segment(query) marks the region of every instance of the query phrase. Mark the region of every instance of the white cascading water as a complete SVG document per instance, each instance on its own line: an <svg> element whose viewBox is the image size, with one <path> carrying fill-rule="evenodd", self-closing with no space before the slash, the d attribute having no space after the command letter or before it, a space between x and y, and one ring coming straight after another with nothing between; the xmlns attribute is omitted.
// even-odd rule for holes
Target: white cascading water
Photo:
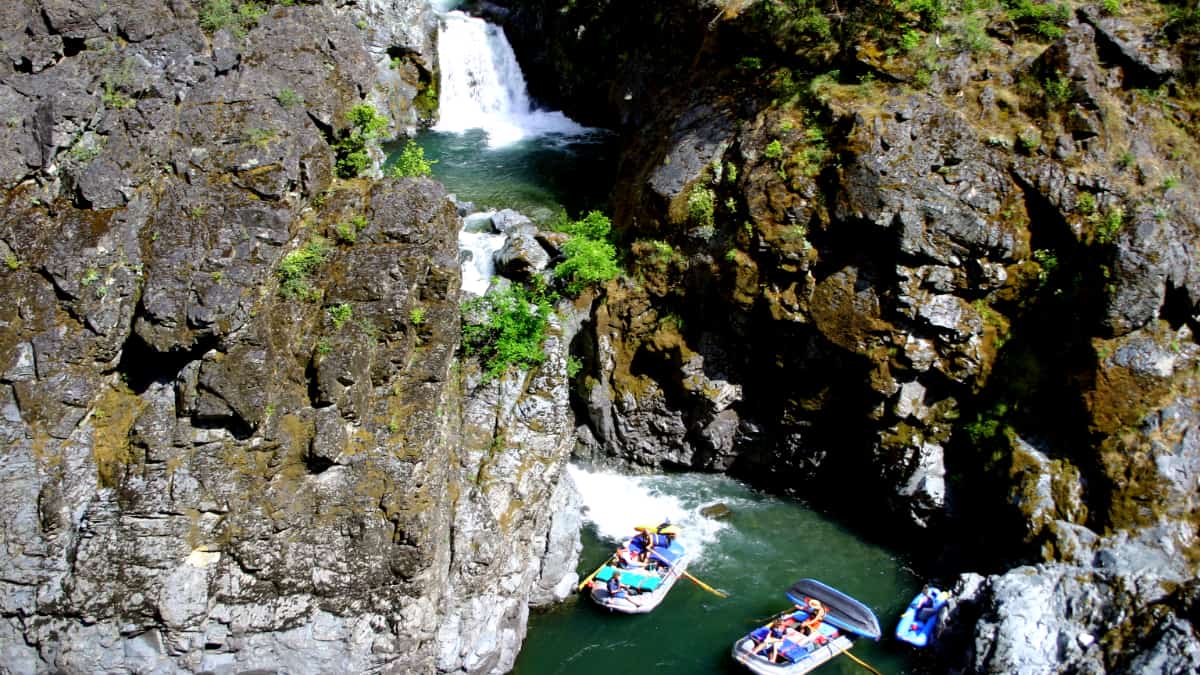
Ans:
<svg viewBox="0 0 1200 675"><path fill-rule="evenodd" d="M615 542L635 534L634 527L638 525L658 525L665 517L680 528L679 540L693 556L698 555L705 546L714 542L726 524L700 514L701 504L688 508L678 497L663 492L658 486L669 479L663 476L632 476L604 471L590 471L570 464L568 470L581 496L585 511L584 518L595 525L599 536Z"/></svg>
<svg viewBox="0 0 1200 675"><path fill-rule="evenodd" d="M561 112L535 110L530 102L524 77L511 46L499 27L456 10L442 15L438 52L441 77L439 121L433 128L437 131L461 133L474 128L486 131L489 147L493 148L512 144L524 138L555 134L573 136L588 133L588 129L569 119Z"/></svg>
<svg viewBox="0 0 1200 675"><path fill-rule="evenodd" d="M472 214L464 218L464 224L458 235L458 243L460 250L470 252L470 257L462 263L462 290L480 296L485 294L494 275L494 253L504 246L506 235L492 232L490 220L494 212L489 211Z"/></svg>

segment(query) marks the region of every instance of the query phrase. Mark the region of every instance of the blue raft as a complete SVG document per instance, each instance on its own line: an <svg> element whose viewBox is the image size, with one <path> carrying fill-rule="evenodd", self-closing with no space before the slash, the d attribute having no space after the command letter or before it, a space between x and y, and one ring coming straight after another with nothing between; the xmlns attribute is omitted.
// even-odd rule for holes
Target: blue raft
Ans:
<svg viewBox="0 0 1200 675"><path fill-rule="evenodd" d="M941 591L934 587L928 587L913 598L898 622L895 633L897 639L917 647L926 647L933 639L933 631L936 626L939 613L949 598L949 593Z"/></svg>

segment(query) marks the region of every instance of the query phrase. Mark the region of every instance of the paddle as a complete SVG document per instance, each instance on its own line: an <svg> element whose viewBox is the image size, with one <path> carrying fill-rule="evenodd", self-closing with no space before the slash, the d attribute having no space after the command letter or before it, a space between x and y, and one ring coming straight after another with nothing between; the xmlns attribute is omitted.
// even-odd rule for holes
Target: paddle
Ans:
<svg viewBox="0 0 1200 675"><path fill-rule="evenodd" d="M585 578L578 586L577 590L582 591L604 567L608 565L609 561L614 559L615 556L605 559L598 568Z"/></svg>
<svg viewBox="0 0 1200 675"><path fill-rule="evenodd" d="M705 590L719 597L725 598L730 597L728 593L712 587L692 575L686 571L680 569L679 574L687 578L695 583ZM660 561L667 564L670 569L674 569L671 562L662 557L655 549L650 549L650 553Z"/></svg>

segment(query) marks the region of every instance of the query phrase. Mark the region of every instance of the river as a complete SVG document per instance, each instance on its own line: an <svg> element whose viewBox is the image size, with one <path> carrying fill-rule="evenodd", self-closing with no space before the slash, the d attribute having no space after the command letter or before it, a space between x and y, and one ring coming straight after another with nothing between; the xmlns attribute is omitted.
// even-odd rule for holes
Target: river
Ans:
<svg viewBox="0 0 1200 675"><path fill-rule="evenodd" d="M799 578L814 577L859 599L876 611L886 636L880 643L860 639L852 652L882 672L896 674L922 672L912 650L888 637L906 604L922 585L900 554L861 539L834 520L798 502L765 494L724 476L705 474L676 474L638 477L570 468L584 498L587 521L579 575L586 576L612 552L614 544L636 524L656 522L667 516L682 527L681 542L699 556L688 568L700 581L729 593L728 599L720 598L682 579L659 608L649 615L629 616L604 612L582 595L531 617L528 636L515 667L517 675L577 675L617 673L637 664L660 673L749 673L728 655L733 641L790 604L783 591ZM842 656L819 668L820 675L867 672ZM722 502L732 510L728 518L717 521L699 514L702 506Z"/></svg>

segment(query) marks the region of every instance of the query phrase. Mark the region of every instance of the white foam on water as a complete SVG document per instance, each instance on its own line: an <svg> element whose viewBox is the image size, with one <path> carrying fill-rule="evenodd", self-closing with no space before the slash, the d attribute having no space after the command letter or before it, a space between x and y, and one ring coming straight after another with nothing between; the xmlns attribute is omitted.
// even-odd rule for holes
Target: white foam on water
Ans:
<svg viewBox="0 0 1200 675"><path fill-rule="evenodd" d="M494 148L512 144L526 138L553 135L577 136L590 133L589 129L571 120L561 112L538 110L531 105L523 75L512 48L502 30L497 26L459 11L451 11L442 16L438 47L441 76L439 96L439 121L433 128L438 131L460 133L473 129L483 129L487 135L489 147Z"/></svg>
<svg viewBox="0 0 1200 675"><path fill-rule="evenodd" d="M690 504L679 496L671 494L672 481L670 476L633 476L607 471L592 471L570 464L568 469L586 508L584 518L595 525L598 535L615 543L636 533L634 527L640 525L658 525L665 517L680 528L679 541L694 555L698 555L706 546L715 542L720 531L726 527L724 523L702 515L700 511L704 504Z"/></svg>
<svg viewBox="0 0 1200 675"><path fill-rule="evenodd" d="M462 263L462 289L477 296L481 296L485 294L495 273L493 256L505 243L506 235L490 231L490 223L486 229L478 226L481 221L489 220L493 212L486 212L469 215L464 219L464 228L458 232L458 244L460 251L470 251L470 258Z"/></svg>

